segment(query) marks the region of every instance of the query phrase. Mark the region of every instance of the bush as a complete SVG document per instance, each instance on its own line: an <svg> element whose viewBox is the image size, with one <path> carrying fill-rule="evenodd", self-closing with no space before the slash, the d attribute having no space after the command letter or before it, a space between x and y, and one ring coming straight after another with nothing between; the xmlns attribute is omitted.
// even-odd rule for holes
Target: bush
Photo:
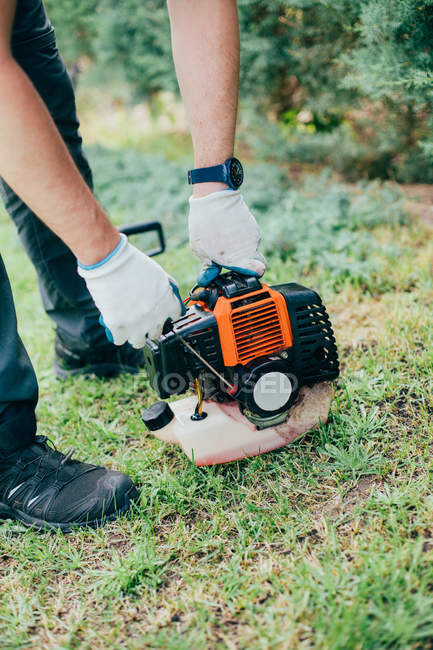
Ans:
<svg viewBox="0 0 433 650"><path fill-rule="evenodd" d="M289 261L295 277L316 270L329 278L334 287L338 287L347 282L380 289L385 281L380 275L382 256L399 256L398 246L380 247L370 233L382 225L397 226L405 221L401 197L396 189L378 182L360 184L349 191L345 185L331 181L329 170L318 176L310 176L295 189L278 166L263 163L247 167L244 195L261 228L263 250L271 259ZM163 223L169 247L178 247L187 243L187 201L190 191L185 181L185 165L162 158L131 151L120 152L91 146L89 155L94 171L96 193L118 223L129 223L149 219L159 219ZM160 191L160 178L164 177L164 191Z"/></svg>
<svg viewBox="0 0 433 650"><path fill-rule="evenodd" d="M340 0L331 3L323 0L239 0L239 11L242 41L240 98L251 101L264 117L270 111L287 124L288 153L292 158L311 161L326 161L341 171L350 170L351 176L391 178L403 181L433 181L431 164L433 145L429 120L433 106L433 2L429 0ZM112 0L46 0L67 59L71 61L84 54L93 59L95 64L94 76L104 82L114 76L128 81L137 96L148 98L161 90L175 91L177 86L171 57L169 23L164 0L126 0L119 5ZM335 147L343 149L336 159ZM305 114L311 114L311 121L305 120ZM292 133L297 123L299 133ZM326 138L326 131L336 134Z"/></svg>

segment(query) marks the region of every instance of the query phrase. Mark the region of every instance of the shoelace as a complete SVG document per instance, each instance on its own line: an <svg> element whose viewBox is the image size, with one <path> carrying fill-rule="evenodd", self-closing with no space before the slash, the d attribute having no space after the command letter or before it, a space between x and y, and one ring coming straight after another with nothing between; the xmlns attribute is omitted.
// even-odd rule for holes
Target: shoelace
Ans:
<svg viewBox="0 0 433 650"><path fill-rule="evenodd" d="M76 450L75 448L71 448L68 453L64 456L58 451L56 446L53 441L45 436L36 436L35 442L34 444L42 445L46 448L63 456L59 460L58 465L42 477L44 479L52 473L55 472L55 480L58 480L59 473L61 470L71 459ZM25 469L37 461L36 472L40 469L46 457L42 455L34 458L24 465L23 469Z"/></svg>

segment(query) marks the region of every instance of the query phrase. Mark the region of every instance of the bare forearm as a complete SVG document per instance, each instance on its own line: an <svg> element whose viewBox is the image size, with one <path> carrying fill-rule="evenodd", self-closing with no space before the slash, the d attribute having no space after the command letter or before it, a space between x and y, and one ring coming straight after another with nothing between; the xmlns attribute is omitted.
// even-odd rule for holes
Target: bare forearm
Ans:
<svg viewBox="0 0 433 650"><path fill-rule="evenodd" d="M80 260L87 264L91 264L105 257L118 243L119 235L115 227L111 224L78 171L53 121L41 99L28 78L12 57L3 57L0 63L0 174L46 225L56 233L71 249Z"/></svg>
<svg viewBox="0 0 433 650"><path fill-rule="evenodd" d="M197 168L221 163L233 155L238 95L239 61L239 31L236 0L167 0L171 23L173 55L179 84L189 120L194 149L194 163ZM194 186L194 193L207 193L219 188L220 184L204 184Z"/></svg>

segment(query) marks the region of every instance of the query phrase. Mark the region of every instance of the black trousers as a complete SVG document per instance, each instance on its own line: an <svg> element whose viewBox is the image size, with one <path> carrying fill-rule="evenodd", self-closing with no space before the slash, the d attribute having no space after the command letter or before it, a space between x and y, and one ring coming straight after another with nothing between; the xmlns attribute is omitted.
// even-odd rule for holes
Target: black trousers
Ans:
<svg viewBox="0 0 433 650"><path fill-rule="evenodd" d="M75 257L57 236L47 228L5 182L0 179L0 193L9 214L15 224L24 247L35 267L43 303L46 312L55 324L58 335L71 350L81 351L106 343L104 332L98 322L99 314L83 281L77 274ZM92 188L91 170L83 153L72 85L57 47L54 31L47 17L41 0L18 0L12 38L13 55L30 79L45 103L82 175ZM0 450L13 450L32 440L36 431L35 409L38 393L37 381L29 358L18 335L16 317L12 295L6 270L0 256Z"/></svg>

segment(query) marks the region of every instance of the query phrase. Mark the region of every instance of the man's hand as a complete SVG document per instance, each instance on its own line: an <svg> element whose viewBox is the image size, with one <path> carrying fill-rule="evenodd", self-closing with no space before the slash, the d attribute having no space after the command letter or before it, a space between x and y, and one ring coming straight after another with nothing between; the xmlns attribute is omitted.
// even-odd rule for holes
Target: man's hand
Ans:
<svg viewBox="0 0 433 650"><path fill-rule="evenodd" d="M78 272L85 280L90 293L101 314L104 326L116 345L121 345L128 341L136 348L143 348L147 336L155 339L161 334L164 324L168 318L175 320L180 317L184 309L177 286L159 265L129 243L125 235L121 235L121 241L111 254L97 264L86 266L79 262Z"/></svg>
<svg viewBox="0 0 433 650"><path fill-rule="evenodd" d="M246 205L240 191L222 190L201 198L190 198L189 226L190 243L191 248L203 264L198 280L199 286L207 286L219 273L223 267L248 275L262 276L266 269L266 261L258 250L260 239L260 231L256 221Z"/></svg>

